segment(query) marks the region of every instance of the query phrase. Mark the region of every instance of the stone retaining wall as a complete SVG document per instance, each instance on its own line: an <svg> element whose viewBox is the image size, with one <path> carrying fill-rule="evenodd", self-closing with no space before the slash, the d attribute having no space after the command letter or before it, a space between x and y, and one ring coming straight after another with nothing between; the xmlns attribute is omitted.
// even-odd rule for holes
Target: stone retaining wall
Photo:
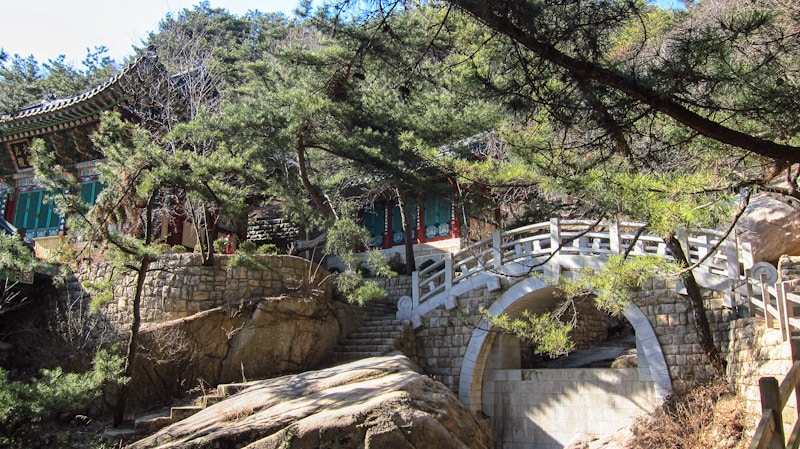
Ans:
<svg viewBox="0 0 800 449"><path fill-rule="evenodd" d="M388 300L396 304L398 299L403 296L411 296L412 292L412 277L410 276L399 275L392 278L377 278L376 280L382 287L386 291Z"/></svg>
<svg viewBox="0 0 800 449"><path fill-rule="evenodd" d="M761 408L759 386L759 378L764 377L775 377L781 383L791 368L793 363L791 346L788 341L783 341L779 329L766 329L762 318L743 318L734 320L730 324L730 331L729 344L724 352L728 361L727 372L728 379L734 386L738 395L746 401L748 413L751 417L751 422L754 428L761 416ZM797 416L794 398L790 398L784 411L784 423L793 424Z"/></svg>
<svg viewBox="0 0 800 449"><path fill-rule="evenodd" d="M236 305L250 298L280 296L286 294L305 294L324 295L330 299L331 285L324 277L328 274L323 268L315 272L308 260L292 256L265 256L271 269L262 271L242 268L228 270L226 266L230 256L217 254L213 266L203 266L200 254L172 254L163 256L152 264L150 272L146 278L141 306L142 326L185 317L220 306ZM114 329L121 332L127 330L131 320L130 308L135 288L135 276L128 275L114 282L113 299L102 308L100 312ZM68 294L73 298L88 294L81 282L105 279L112 273L109 264L94 263L82 267L75 281L68 283Z"/></svg>
<svg viewBox="0 0 800 449"><path fill-rule="evenodd" d="M673 383L692 383L696 378L710 375L712 371L702 347L694 323L694 319L688 299L676 292L677 282L674 280L654 279L645 283L641 289L634 294L634 301L648 319L659 341ZM728 333L729 323L734 317L734 311L724 308L718 298L710 297L705 300L706 312L714 341L723 350L728 346L729 338Z"/></svg>

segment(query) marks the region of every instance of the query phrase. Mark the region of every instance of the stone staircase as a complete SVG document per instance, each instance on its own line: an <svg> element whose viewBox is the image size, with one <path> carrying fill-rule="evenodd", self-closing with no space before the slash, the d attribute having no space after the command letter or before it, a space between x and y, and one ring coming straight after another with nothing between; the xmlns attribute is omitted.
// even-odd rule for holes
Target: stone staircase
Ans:
<svg viewBox="0 0 800 449"><path fill-rule="evenodd" d="M366 317L358 329L350 334L329 352L323 366L331 366L365 358L383 355L394 350L405 350L405 339L410 331L410 322L396 319L396 305L391 302L381 302L367 303L360 308L366 313Z"/></svg>
<svg viewBox="0 0 800 449"><path fill-rule="evenodd" d="M193 404L181 406L172 406L167 414L163 412L144 416L137 418L134 422L134 432L140 434L149 434L169 425L189 417L200 411L237 393L253 384L253 382L221 384L214 389L207 392L195 400Z"/></svg>
<svg viewBox="0 0 800 449"><path fill-rule="evenodd" d="M360 306L353 313L361 316L363 320L359 328L349 335L328 353L322 366L332 366L364 358L383 355L397 349L402 349L406 338L411 331L409 322L395 319L396 305L389 301L380 301ZM143 416L135 420L133 432L140 434L149 434L178 421L182 420L252 385L253 382L222 384L204 394L189 405L171 407L170 411Z"/></svg>

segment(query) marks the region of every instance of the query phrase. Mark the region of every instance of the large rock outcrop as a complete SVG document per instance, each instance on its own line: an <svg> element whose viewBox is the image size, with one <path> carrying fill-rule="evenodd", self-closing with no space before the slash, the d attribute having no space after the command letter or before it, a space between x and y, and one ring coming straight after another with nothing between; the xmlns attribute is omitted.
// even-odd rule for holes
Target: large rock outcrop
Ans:
<svg viewBox="0 0 800 449"><path fill-rule="evenodd" d="M233 396L129 446L130 449L160 448L246 448L250 449L271 448L313 449L322 448L353 449L407 449L422 448L453 449L470 448L479 449L493 447L490 429L465 408L455 395L442 384L420 374L412 362L401 353L388 356L366 359L322 370L260 381Z"/></svg>
<svg viewBox="0 0 800 449"><path fill-rule="evenodd" d="M736 234L740 241L750 243L752 249L755 262L763 261L775 263L781 255L800 255L800 210L768 193L762 193L752 198L744 214L736 225Z"/></svg>
<svg viewBox="0 0 800 449"><path fill-rule="evenodd" d="M268 377L315 368L340 337L342 329L335 304L321 296L283 296L272 298L260 298L238 307L219 307L184 318L148 327L142 331L139 370L134 376L132 390L136 392L137 405L152 405L153 401L177 395L201 382L205 387L221 383Z"/></svg>

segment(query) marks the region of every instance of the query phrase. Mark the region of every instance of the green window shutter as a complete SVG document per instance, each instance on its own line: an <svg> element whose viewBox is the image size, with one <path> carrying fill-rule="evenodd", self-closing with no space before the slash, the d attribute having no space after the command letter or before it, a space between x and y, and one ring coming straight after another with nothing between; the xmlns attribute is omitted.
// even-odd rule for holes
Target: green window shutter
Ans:
<svg viewBox="0 0 800 449"><path fill-rule="evenodd" d="M88 204L92 204L93 199L94 185L95 183L92 182L82 183L80 189L80 197L82 202Z"/></svg>
<svg viewBox="0 0 800 449"><path fill-rule="evenodd" d="M57 211L56 207L55 202L51 199L48 205L48 216L47 221L45 226L49 229L51 235L55 235L60 227L61 219L60 215Z"/></svg>
<svg viewBox="0 0 800 449"><path fill-rule="evenodd" d="M100 181L89 181L81 184L80 193L81 200L85 203L89 205L94 205L100 192L103 190L104 186Z"/></svg>
<svg viewBox="0 0 800 449"><path fill-rule="evenodd" d="M374 205L373 210L365 212L363 215L363 222L364 226L372 236L372 244L379 247L382 243L384 229L385 215L385 206L381 205Z"/></svg>
<svg viewBox="0 0 800 449"><path fill-rule="evenodd" d="M450 222L450 204L448 200L439 196L430 196L425 199L424 207L425 205L425 211L424 218L426 226L431 225L437 225Z"/></svg>
<svg viewBox="0 0 800 449"><path fill-rule="evenodd" d="M21 192L18 196L15 213L13 221L14 226L18 228L25 227L25 216L28 209L28 203L30 195L28 192Z"/></svg>
<svg viewBox="0 0 800 449"><path fill-rule="evenodd" d="M29 209L26 213L25 227L29 233L38 228L37 223L40 209L42 208L42 191L34 191L30 193L30 197L28 205Z"/></svg>

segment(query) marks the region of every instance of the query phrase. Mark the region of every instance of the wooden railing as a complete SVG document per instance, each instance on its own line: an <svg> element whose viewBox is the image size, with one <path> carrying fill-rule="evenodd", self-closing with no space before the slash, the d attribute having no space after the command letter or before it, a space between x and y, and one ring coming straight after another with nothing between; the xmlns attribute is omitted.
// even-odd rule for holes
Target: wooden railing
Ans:
<svg viewBox="0 0 800 449"><path fill-rule="evenodd" d="M518 272L520 267L528 273L548 273L555 280L563 267L574 268L577 260L574 256L596 259L615 254L627 254L631 256L656 256L673 258L662 238L643 232L643 223L553 219L548 222L539 223L501 232L496 232L491 236L455 253L445 255L443 259L413 274L413 308L432 300L444 303L446 295L441 294L483 272L508 274L508 267L515 266ZM740 250L732 239L723 243L718 250L709 256L725 234L712 230L701 230L692 233L679 235L690 263L703 262L693 273L712 276L732 281L725 284L732 294L733 286L742 284L742 271L740 265Z"/></svg>
<svg viewBox="0 0 800 449"><path fill-rule="evenodd" d="M797 449L800 444L800 420L796 419L788 438L784 435L783 418L783 411L792 393L795 393L797 411L800 410L800 391L798 383L800 379L800 362L795 362L792 368L780 385L774 377L762 377L759 382L762 410L762 416L750 445L750 449L782 449L786 448Z"/></svg>

